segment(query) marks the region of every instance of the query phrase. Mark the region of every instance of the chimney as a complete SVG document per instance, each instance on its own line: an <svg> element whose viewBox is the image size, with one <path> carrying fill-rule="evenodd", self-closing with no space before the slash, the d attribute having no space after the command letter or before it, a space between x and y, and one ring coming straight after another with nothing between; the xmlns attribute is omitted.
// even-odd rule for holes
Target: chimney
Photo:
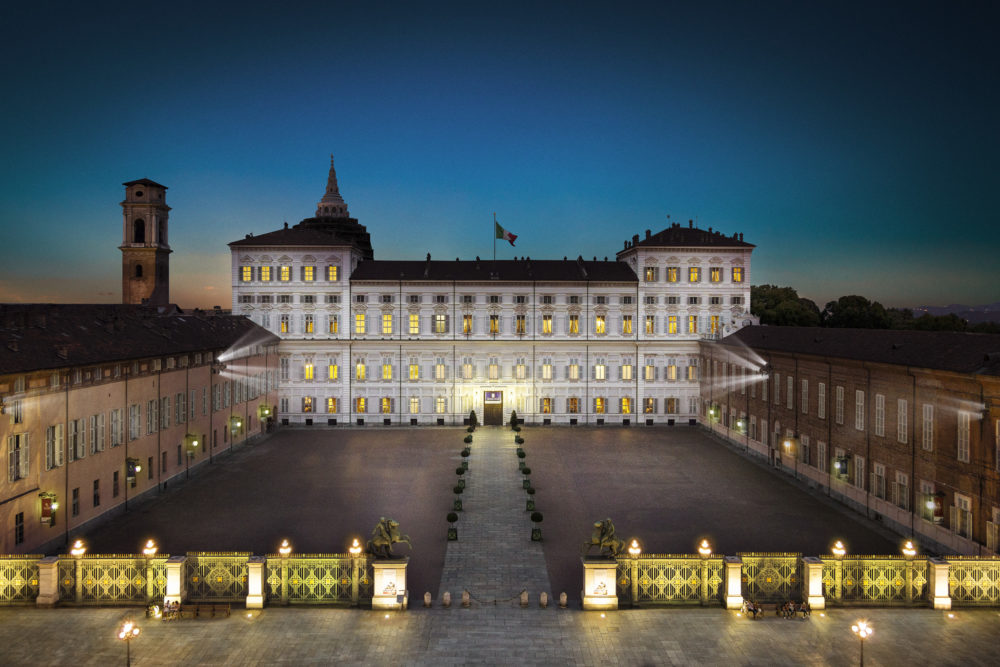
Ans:
<svg viewBox="0 0 1000 667"><path fill-rule="evenodd" d="M693 220L691 219L689 219L689 228L693 228Z"/></svg>
<svg viewBox="0 0 1000 667"><path fill-rule="evenodd" d="M637 244L639 241L639 236L640 235L637 234L633 235L632 240L633 245Z"/></svg>
<svg viewBox="0 0 1000 667"><path fill-rule="evenodd" d="M649 240L651 237L651 231L652 230L649 229L645 230L645 236L646 240Z"/></svg>

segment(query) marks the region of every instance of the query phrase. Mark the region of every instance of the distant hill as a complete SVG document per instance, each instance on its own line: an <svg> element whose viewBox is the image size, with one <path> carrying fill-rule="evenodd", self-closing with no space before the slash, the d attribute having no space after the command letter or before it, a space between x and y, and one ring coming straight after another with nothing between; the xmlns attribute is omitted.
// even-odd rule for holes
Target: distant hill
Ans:
<svg viewBox="0 0 1000 667"><path fill-rule="evenodd" d="M928 313L935 316L953 314L966 320L971 324L983 322L1000 322L1000 301L991 304L976 306L970 306L963 304L953 304L946 306L917 306L912 308L914 317L918 317L924 313Z"/></svg>

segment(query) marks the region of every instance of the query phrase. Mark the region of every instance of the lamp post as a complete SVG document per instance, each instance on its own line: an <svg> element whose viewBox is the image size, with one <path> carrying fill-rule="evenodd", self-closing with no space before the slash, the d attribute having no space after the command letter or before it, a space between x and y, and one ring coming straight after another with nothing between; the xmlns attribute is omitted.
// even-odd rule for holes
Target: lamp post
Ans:
<svg viewBox="0 0 1000 667"><path fill-rule="evenodd" d="M77 539L69 552L74 557L75 601L78 605L82 600L82 567L81 560L86 551L86 547L82 540Z"/></svg>
<svg viewBox="0 0 1000 667"><path fill-rule="evenodd" d="M158 548L154 540L148 539L142 550L143 555L145 559L146 597L147 604L153 599L153 574L151 566L151 560L156 555Z"/></svg>
<svg viewBox="0 0 1000 667"><path fill-rule="evenodd" d="M912 540L907 540L902 547L902 552L907 561L906 582L906 599L908 604L912 604L913 598L913 575L914 559L917 553L917 550Z"/></svg>
<svg viewBox="0 0 1000 667"><path fill-rule="evenodd" d="M288 605L288 559L292 549L287 539L284 539L278 549L281 560L281 601L282 605Z"/></svg>
<svg viewBox="0 0 1000 667"><path fill-rule="evenodd" d="M860 638L860 667L863 667L864 663L864 655L863 650L864 644L864 640L872 635L873 631L872 627L868 625L866 621L858 621L856 624L852 625L851 630Z"/></svg>
<svg viewBox="0 0 1000 667"><path fill-rule="evenodd" d="M843 567L843 559L846 554L846 549L842 541L837 540L830 550L836 559L835 570L834 592L835 598L839 603L842 597Z"/></svg>
<svg viewBox="0 0 1000 667"><path fill-rule="evenodd" d="M127 667L130 667L130 641L140 634L140 629L136 626L132 620L126 620L119 631L118 638L126 643L127 659Z"/></svg>
<svg viewBox="0 0 1000 667"><path fill-rule="evenodd" d="M348 548L352 563L352 606L359 606L359 569L361 558L362 548L357 538L353 538L352 546Z"/></svg>
<svg viewBox="0 0 1000 667"><path fill-rule="evenodd" d="M707 605L708 599L708 559L712 554L712 549L707 539L703 539L699 545L697 550L701 559L701 591L700 589L701 605L703 606Z"/></svg>
<svg viewBox="0 0 1000 667"><path fill-rule="evenodd" d="M638 593L638 560L642 550L637 540L633 538L628 548L628 552L631 559L630 575L631 585L631 599L633 608L639 605L637 603Z"/></svg>

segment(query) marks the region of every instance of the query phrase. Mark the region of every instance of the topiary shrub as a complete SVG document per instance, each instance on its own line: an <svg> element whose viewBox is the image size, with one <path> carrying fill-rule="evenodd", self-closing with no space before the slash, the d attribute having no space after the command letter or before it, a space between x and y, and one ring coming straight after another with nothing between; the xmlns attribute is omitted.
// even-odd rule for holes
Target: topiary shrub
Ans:
<svg viewBox="0 0 1000 667"><path fill-rule="evenodd" d="M517 430L518 418L517 419L516 411L512 410L510 418L510 424L512 429L516 431Z"/></svg>
<svg viewBox="0 0 1000 667"><path fill-rule="evenodd" d="M448 522L453 524L454 523L458 520L458 515L454 512L449 512L446 517Z"/></svg>
<svg viewBox="0 0 1000 667"><path fill-rule="evenodd" d="M464 448L461 453L462 458L468 458L471 452L470 448Z"/></svg>
<svg viewBox="0 0 1000 667"><path fill-rule="evenodd" d="M530 516L531 520L536 526L532 528L531 537L531 541L541 541L541 530L538 524L542 523L543 517L542 512L534 511Z"/></svg>
<svg viewBox="0 0 1000 667"><path fill-rule="evenodd" d="M473 439L473 437L470 433L464 437L464 442L468 444L468 443L472 443Z"/></svg>
<svg viewBox="0 0 1000 667"><path fill-rule="evenodd" d="M516 454L519 459L524 459L526 455L524 450L521 448L516 449Z"/></svg>
<svg viewBox="0 0 1000 667"><path fill-rule="evenodd" d="M460 466L456 468L455 473L460 476L464 475L464 473L466 469Z"/></svg>
<svg viewBox="0 0 1000 667"><path fill-rule="evenodd" d="M531 485L529 477L531 473L530 467L524 467L520 470L524 476L522 483L522 487L527 490Z"/></svg>
<svg viewBox="0 0 1000 667"><path fill-rule="evenodd" d="M454 512L448 513L446 518L450 525L448 529L447 538L450 541L457 541L457 528L453 525L458 519L458 515Z"/></svg>

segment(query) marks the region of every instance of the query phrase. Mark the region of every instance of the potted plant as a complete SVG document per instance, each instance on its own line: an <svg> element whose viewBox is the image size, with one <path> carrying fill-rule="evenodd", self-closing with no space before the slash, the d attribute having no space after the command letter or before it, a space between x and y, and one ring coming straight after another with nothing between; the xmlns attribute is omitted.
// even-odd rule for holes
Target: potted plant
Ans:
<svg viewBox="0 0 1000 667"><path fill-rule="evenodd" d="M471 450L468 446L461 451L461 455L463 458L467 458L470 456Z"/></svg>
<svg viewBox="0 0 1000 667"><path fill-rule="evenodd" d="M530 467L522 467L521 472L524 476L522 483L522 488L527 489L531 486L529 477L531 473Z"/></svg>
<svg viewBox="0 0 1000 667"><path fill-rule="evenodd" d="M453 506L454 511L463 511L461 496L464 490L463 487L456 485L453 489L454 494L455 493L456 497L454 501Z"/></svg>
<svg viewBox="0 0 1000 667"><path fill-rule="evenodd" d="M456 473L459 477L458 484L461 488L465 489L465 481L462 476L465 472L465 468L460 466L456 469Z"/></svg>
<svg viewBox="0 0 1000 667"><path fill-rule="evenodd" d="M473 432L478 426L478 421L475 410L471 410L469 418L469 433Z"/></svg>
<svg viewBox="0 0 1000 667"><path fill-rule="evenodd" d="M450 525L448 529L447 539L450 541L457 541L457 528L453 525L458 519L458 515L454 512L448 513L446 518Z"/></svg>
<svg viewBox="0 0 1000 667"><path fill-rule="evenodd" d="M531 537L531 541L541 541L542 537L541 534L541 530L539 526L543 519L542 513L536 511L531 514L531 520L536 526L532 528Z"/></svg>
<svg viewBox="0 0 1000 667"><path fill-rule="evenodd" d="M516 411L512 410L510 420L511 429L515 431L519 431L518 424L518 419L516 413Z"/></svg>
<svg viewBox="0 0 1000 667"><path fill-rule="evenodd" d="M528 497L526 503L526 511L535 511L535 502L534 497L535 491L534 487L529 486L527 490Z"/></svg>

